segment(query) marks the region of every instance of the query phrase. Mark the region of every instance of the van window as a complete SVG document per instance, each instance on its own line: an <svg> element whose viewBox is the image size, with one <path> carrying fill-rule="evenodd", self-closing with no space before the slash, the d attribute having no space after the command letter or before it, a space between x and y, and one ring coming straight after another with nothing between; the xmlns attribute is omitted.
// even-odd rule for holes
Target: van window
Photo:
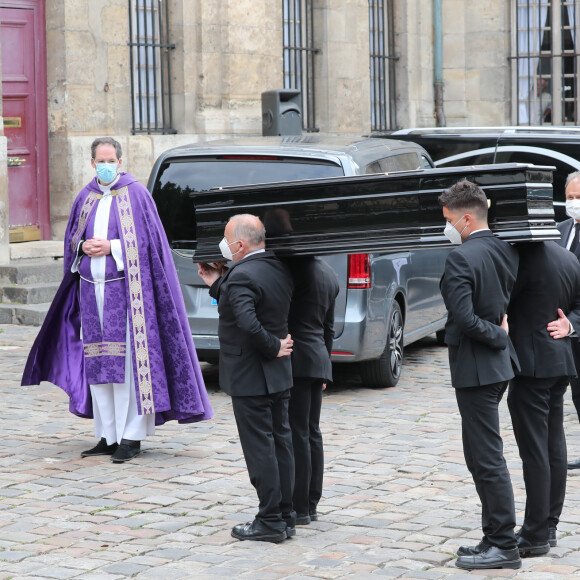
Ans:
<svg viewBox="0 0 580 580"><path fill-rule="evenodd" d="M335 163L311 159L301 159L280 157L268 155L254 156L236 154L208 157L172 159L161 166L153 187L152 194L170 244L178 240L195 240L195 194L217 187L221 187L343 176L344 172L343 167Z"/></svg>
<svg viewBox="0 0 580 580"><path fill-rule="evenodd" d="M402 153L404 154L393 155L375 161L366 167L366 173L386 173L394 171L402 171L419 169L421 167L421 163L417 154L418 153Z"/></svg>

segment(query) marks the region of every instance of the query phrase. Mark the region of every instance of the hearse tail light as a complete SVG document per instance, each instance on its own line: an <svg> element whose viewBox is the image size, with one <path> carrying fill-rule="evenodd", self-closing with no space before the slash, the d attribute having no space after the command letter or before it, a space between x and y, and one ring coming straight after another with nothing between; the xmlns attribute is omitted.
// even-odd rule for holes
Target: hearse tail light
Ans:
<svg viewBox="0 0 580 580"><path fill-rule="evenodd" d="M359 254L348 254L348 281L347 288L349 289L364 288L371 288L371 273L370 258L368 253L363 253Z"/></svg>

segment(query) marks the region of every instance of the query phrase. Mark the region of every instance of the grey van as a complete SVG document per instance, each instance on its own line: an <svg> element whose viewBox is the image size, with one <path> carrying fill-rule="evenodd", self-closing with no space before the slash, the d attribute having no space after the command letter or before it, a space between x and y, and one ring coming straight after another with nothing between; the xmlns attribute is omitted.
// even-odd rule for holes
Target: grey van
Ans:
<svg viewBox="0 0 580 580"><path fill-rule="evenodd" d="M191 237L196 195L216 187L414 170L433 167L432 160L423 148L413 143L384 139L358 139L309 135L296 137L262 137L204 142L170 149L158 158L152 170L148 184L168 236L181 284L192 333L200 361L216 362L220 353L217 333L217 304L209 295L207 287L198 276L193 252L181 248L181 242ZM439 290L439 282L449 248L432 248L390 253L342 254L323 257L337 273L340 287L335 313L335 335L332 358L335 363L358 362L364 385L370 387L391 387L397 384L401 371L404 346L435 332L440 339L446 318L446 312Z"/></svg>

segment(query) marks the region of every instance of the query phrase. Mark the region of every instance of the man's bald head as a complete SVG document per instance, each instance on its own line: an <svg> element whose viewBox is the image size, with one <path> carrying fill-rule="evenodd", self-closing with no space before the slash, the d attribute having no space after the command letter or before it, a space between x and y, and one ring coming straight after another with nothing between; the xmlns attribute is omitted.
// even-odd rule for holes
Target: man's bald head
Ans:
<svg viewBox="0 0 580 580"><path fill-rule="evenodd" d="M242 259L246 254L265 248L265 229L263 224L258 217L250 214L239 214L231 217L226 226L224 233L228 243L239 242L241 247L238 254L234 254L234 258Z"/></svg>

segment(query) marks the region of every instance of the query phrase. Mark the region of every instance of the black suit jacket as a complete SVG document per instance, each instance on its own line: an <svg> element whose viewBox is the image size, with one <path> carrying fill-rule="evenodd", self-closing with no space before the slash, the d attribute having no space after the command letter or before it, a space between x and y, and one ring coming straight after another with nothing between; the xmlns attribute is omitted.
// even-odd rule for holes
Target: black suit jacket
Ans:
<svg viewBox="0 0 580 580"><path fill-rule="evenodd" d="M566 248L567 244L570 234L572 228L573 228L575 221L572 217L566 220L557 224L557 227L560 231L561 235L561 239L557 241L557 244L565 248Z"/></svg>
<svg viewBox="0 0 580 580"><path fill-rule="evenodd" d="M222 389L232 396L254 396L274 393L289 389L293 383L290 356L277 358L281 341L288 333L288 316L293 288L292 278L286 266L277 259L273 252L264 252L249 256L233 264L226 273L211 286L210 295L217 299L219 316L218 333L220 344L219 378Z"/></svg>
<svg viewBox="0 0 580 580"><path fill-rule="evenodd" d="M515 282L518 264L518 253L516 249L493 235L489 229L472 234L448 255L441 284L441 290L448 313L445 331L445 340L449 348L449 356L452 384L457 388L480 386L509 380L514 376L512 361L517 366L517 357L508 336L500 326L503 317L507 312L510 294Z"/></svg>
<svg viewBox="0 0 580 580"><path fill-rule="evenodd" d="M571 342L569 338L553 339L547 331L547 324L559 317L557 311L560 307L569 319L575 330L580 330L580 264L573 254L553 242L528 242L517 245L520 257L518 274L508 310L510 336L518 356L521 369L519 375L541 378L572 376L576 374L572 352Z"/></svg>
<svg viewBox="0 0 580 580"><path fill-rule="evenodd" d="M307 377L332 381L332 366L330 358L334 335L334 313L336 296L340 290L336 274L329 265L317 257L286 259L285 263L289 266L294 282L294 291L288 321L289 331L294 341L292 357L293 377Z"/></svg>

